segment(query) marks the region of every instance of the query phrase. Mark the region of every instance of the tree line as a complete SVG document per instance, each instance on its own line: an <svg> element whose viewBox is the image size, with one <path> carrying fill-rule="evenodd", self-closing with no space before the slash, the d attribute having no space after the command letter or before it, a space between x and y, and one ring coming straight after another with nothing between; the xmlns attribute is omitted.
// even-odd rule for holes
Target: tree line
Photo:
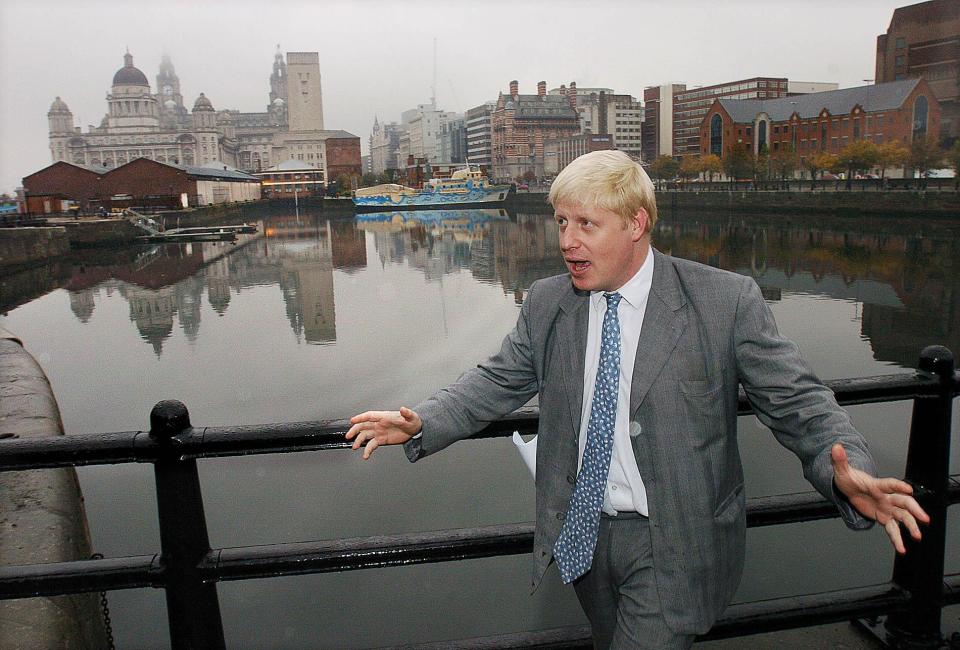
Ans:
<svg viewBox="0 0 960 650"><path fill-rule="evenodd" d="M935 140L918 138L912 142L909 148L898 142L875 143L868 140L856 140L836 153L822 151L801 157L792 145L782 145L772 152L765 144L755 155L746 144L738 143L721 158L715 154L685 156L679 161L668 155L661 155L649 165L648 172L657 181L680 179L687 181L697 179L711 181L722 173L731 183L737 180L774 181L786 181L795 178L797 172L802 170L808 173L813 188L817 179L829 174L835 175L844 174L848 187L855 176L877 177L883 184L888 170L904 168L914 171L923 181L933 169L951 167L960 180L960 138L949 149L942 149Z"/></svg>

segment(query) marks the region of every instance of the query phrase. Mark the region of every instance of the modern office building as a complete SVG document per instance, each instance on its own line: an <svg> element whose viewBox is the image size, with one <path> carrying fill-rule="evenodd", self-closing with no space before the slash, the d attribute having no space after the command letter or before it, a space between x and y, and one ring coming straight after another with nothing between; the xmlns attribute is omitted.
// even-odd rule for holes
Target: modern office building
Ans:
<svg viewBox="0 0 960 650"><path fill-rule="evenodd" d="M492 114L497 102L490 101L478 106L467 110L465 115L466 125L466 159L469 163L484 166L489 169L492 162Z"/></svg>
<svg viewBox="0 0 960 650"><path fill-rule="evenodd" d="M641 130L642 160L646 163L651 163L660 155L673 156L673 117L674 95L687 89L684 84L666 84L666 85L646 87L643 92L644 120Z"/></svg>
<svg viewBox="0 0 960 650"><path fill-rule="evenodd" d="M919 78L925 79L941 107L941 136L948 142L960 135L960 0L932 0L898 8L894 12L887 31L877 37L875 79L877 84L904 79Z"/></svg>

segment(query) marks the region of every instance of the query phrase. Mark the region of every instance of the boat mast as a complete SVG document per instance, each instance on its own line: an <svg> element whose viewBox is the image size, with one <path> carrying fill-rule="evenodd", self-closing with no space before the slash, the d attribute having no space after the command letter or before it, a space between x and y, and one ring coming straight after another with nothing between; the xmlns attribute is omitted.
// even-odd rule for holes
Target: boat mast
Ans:
<svg viewBox="0 0 960 650"><path fill-rule="evenodd" d="M433 110L437 111L437 106L436 90L437 58L436 54L437 50L437 40L435 36L433 39L433 74L431 92L431 102Z"/></svg>

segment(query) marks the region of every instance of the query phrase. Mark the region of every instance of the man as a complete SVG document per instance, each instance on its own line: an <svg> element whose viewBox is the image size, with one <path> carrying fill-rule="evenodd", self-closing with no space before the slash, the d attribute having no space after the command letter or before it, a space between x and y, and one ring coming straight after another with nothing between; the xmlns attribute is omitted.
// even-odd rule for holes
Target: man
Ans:
<svg viewBox="0 0 960 650"><path fill-rule="evenodd" d="M620 151L598 151L579 157L557 176L549 195L559 229L560 247L569 273L533 283L516 324L497 354L412 410L366 412L354 417L347 437L366 459L382 444L404 444L410 460L417 460L475 432L539 394L533 589L554 559L564 582L572 582L590 622L596 648L689 648L696 634L707 632L733 596L742 572L745 542L745 496L736 436L738 386L743 386L760 420L801 460L805 477L836 506L850 528L864 528L879 520L898 552L904 552L900 524L919 540L918 521L929 521L902 480L875 478L875 466L861 434L801 358L796 346L780 335L753 279L661 254L651 247L651 232L657 216L653 186L641 167Z"/></svg>

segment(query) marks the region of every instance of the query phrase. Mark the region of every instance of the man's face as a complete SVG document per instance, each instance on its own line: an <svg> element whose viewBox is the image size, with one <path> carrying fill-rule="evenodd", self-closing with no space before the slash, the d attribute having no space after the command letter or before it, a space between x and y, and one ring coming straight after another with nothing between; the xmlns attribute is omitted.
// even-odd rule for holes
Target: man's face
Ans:
<svg viewBox="0 0 960 650"><path fill-rule="evenodd" d="M559 227L560 248L574 285L578 289L592 291L615 291L625 284L639 269L646 257L647 247L646 229L647 213L642 209L625 225L623 219L614 212L601 208L581 205L561 204L555 208L555 217Z"/></svg>

